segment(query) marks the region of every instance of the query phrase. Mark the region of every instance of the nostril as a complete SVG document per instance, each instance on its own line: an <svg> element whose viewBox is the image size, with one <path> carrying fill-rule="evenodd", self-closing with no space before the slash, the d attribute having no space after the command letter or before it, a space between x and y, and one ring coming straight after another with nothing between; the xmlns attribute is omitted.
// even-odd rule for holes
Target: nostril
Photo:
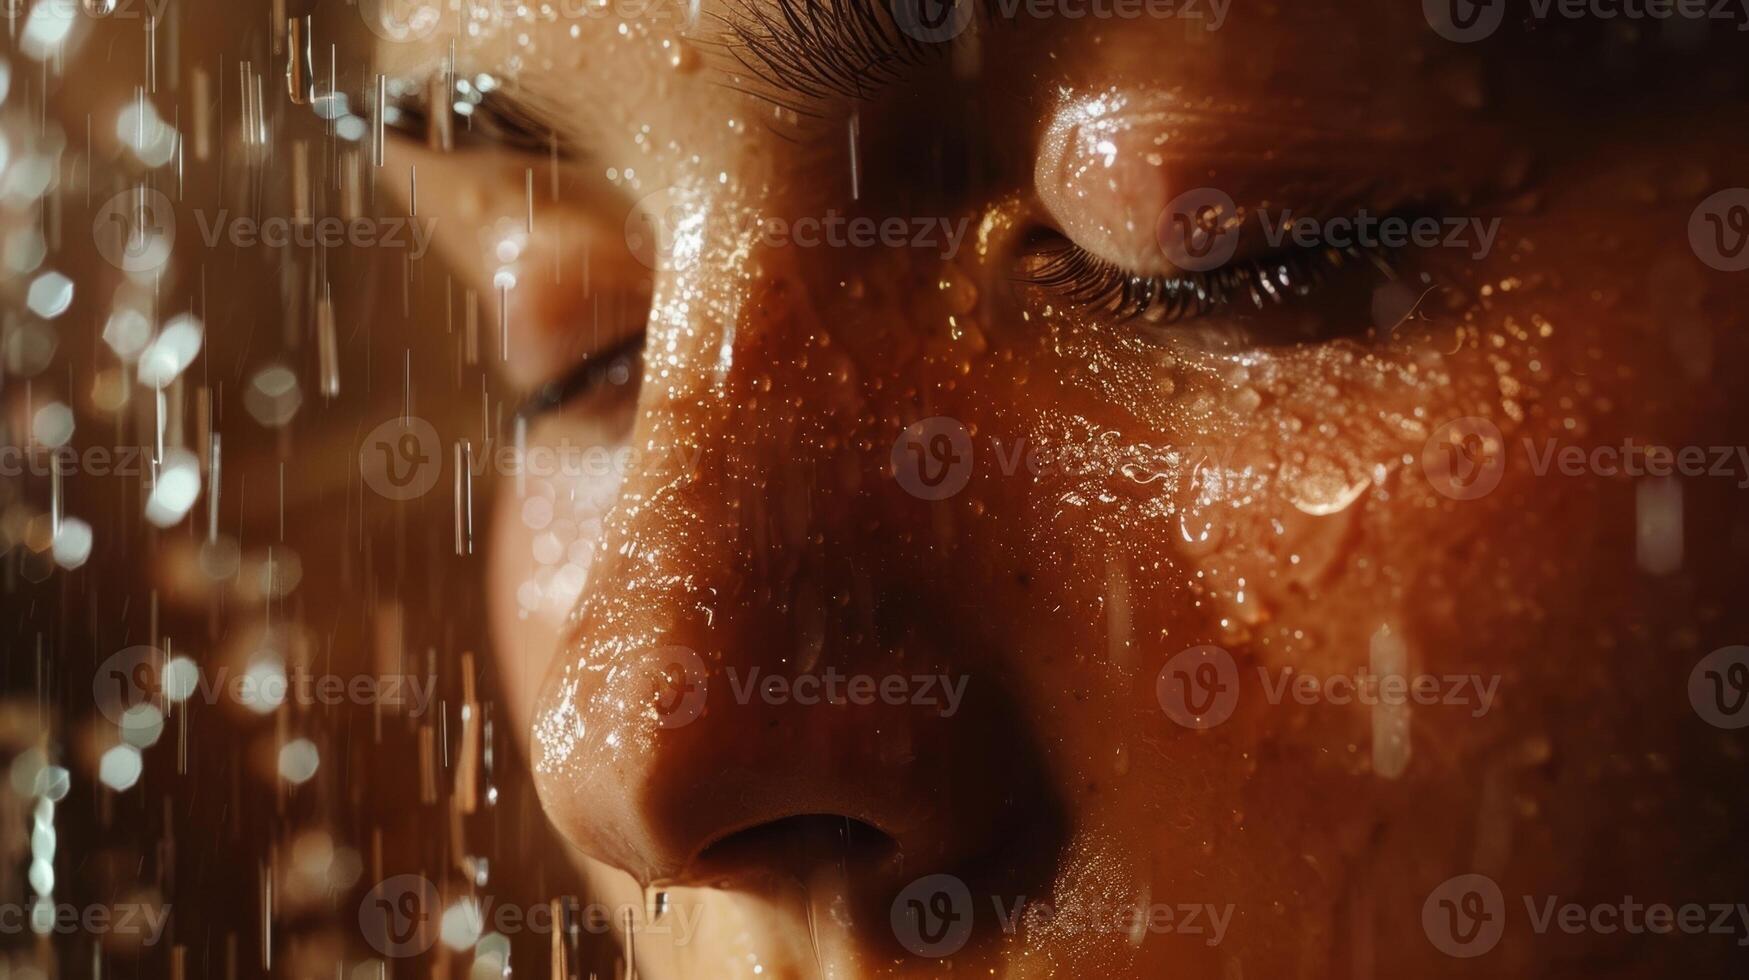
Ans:
<svg viewBox="0 0 1749 980"><path fill-rule="evenodd" d="M768 821L727 834L706 845L683 872L686 882L721 887L773 875L807 882L817 868L832 866L851 871L874 868L896 855L899 848L894 838L866 822L842 815L828 814L804 814Z"/></svg>

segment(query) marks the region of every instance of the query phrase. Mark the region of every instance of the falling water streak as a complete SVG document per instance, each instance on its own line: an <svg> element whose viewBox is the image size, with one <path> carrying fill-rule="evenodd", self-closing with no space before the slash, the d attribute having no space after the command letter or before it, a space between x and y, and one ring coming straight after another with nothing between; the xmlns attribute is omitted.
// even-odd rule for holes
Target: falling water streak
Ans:
<svg viewBox="0 0 1749 980"><path fill-rule="evenodd" d="M501 348L501 361L508 361L510 326L508 315L508 297L509 285L500 284L499 289L499 313Z"/></svg>
<svg viewBox="0 0 1749 980"><path fill-rule="evenodd" d="M550 937L550 961L551 967L550 980L567 980L569 973L564 937L564 929L560 926L564 921L564 904L561 899L555 899L549 901L551 921L555 924Z"/></svg>
<svg viewBox="0 0 1749 980"><path fill-rule="evenodd" d="M1682 484L1673 476L1641 478L1636 485L1636 559L1640 568L1648 574L1656 576L1669 575L1681 569L1684 561L1684 500Z"/></svg>
<svg viewBox="0 0 1749 980"><path fill-rule="evenodd" d="M514 421L515 458L518 462L515 474L515 486L518 499L526 499L526 466L522 464L527 458L527 419L518 413Z"/></svg>
<svg viewBox="0 0 1749 980"><path fill-rule="evenodd" d="M804 903L807 913L807 924L810 947L816 967L816 976L824 980L825 974L820 949L819 934L815 904L811 895L804 884L803 888Z"/></svg>
<svg viewBox="0 0 1749 980"><path fill-rule="evenodd" d="M174 132L173 139L175 146L174 154L177 189L177 200L183 200L185 193L185 181L186 173L185 158L186 140L183 135L180 120L180 105L173 115Z"/></svg>
<svg viewBox="0 0 1749 980"><path fill-rule="evenodd" d="M157 388L154 394L155 415L154 420L154 464L160 464L164 460L166 417L166 394L164 388Z"/></svg>
<svg viewBox="0 0 1749 980"><path fill-rule="evenodd" d="M386 85L386 75L378 73L376 83L373 122L373 139L372 148L374 165L381 168L384 164L386 111L387 106Z"/></svg>
<svg viewBox="0 0 1749 980"><path fill-rule="evenodd" d="M1376 774L1387 779L1399 778L1405 771L1411 757L1411 704L1406 700L1393 704L1376 697L1371 712L1373 769ZM1383 685L1387 678L1395 678L1399 689L1406 687L1409 655L1403 639L1388 623L1380 626L1370 638L1370 669L1376 683Z"/></svg>
<svg viewBox="0 0 1749 980"><path fill-rule="evenodd" d="M155 95L157 91L157 59L156 54L157 18L149 14L145 19L145 28L144 37L146 66L145 70L149 90Z"/></svg>
<svg viewBox="0 0 1749 980"><path fill-rule="evenodd" d="M1114 558L1108 561L1106 569L1106 615L1108 639L1108 659L1112 664L1126 668L1131 663L1132 638L1132 617L1129 574L1126 561L1121 558Z"/></svg>
<svg viewBox="0 0 1749 980"><path fill-rule="evenodd" d="M285 13L285 0L272 0L270 8L272 49L272 53L277 55L286 50L286 30L289 26L289 19Z"/></svg>
<svg viewBox="0 0 1749 980"><path fill-rule="evenodd" d="M342 216L350 221L363 215L363 181L360 173L361 165L361 155L355 150L347 150L342 154L341 195L341 206Z"/></svg>
<svg viewBox="0 0 1749 980"><path fill-rule="evenodd" d="M271 874L265 862L258 862L262 882L263 892L262 919L261 918L263 968L269 972L272 968L272 936L273 894Z"/></svg>
<svg viewBox="0 0 1749 980"><path fill-rule="evenodd" d="M292 173L292 216L294 224L307 225L311 220L311 191L309 175L309 158L307 141L300 139L293 141L291 165Z"/></svg>
<svg viewBox="0 0 1749 980"><path fill-rule="evenodd" d="M418 190L416 165L411 165L409 169L409 217L417 217L418 211Z"/></svg>
<svg viewBox="0 0 1749 980"><path fill-rule="evenodd" d="M60 538L63 512L63 486L62 467L57 465L49 467L51 475L50 523L52 542L58 542Z"/></svg>
<svg viewBox="0 0 1749 980"><path fill-rule="evenodd" d="M633 917L631 909L627 908L624 913L626 968L625 980L635 980L636 976L635 955L635 943L633 925Z"/></svg>
<svg viewBox="0 0 1749 980"><path fill-rule="evenodd" d="M245 146L253 145L255 128L251 115L251 105L249 75L251 62L243 60L238 63L240 129Z"/></svg>
<svg viewBox="0 0 1749 980"><path fill-rule="evenodd" d="M849 117L848 128L848 143L851 189L852 200L860 200L860 169L859 162L860 122L859 113L853 111Z"/></svg>
<svg viewBox="0 0 1749 980"><path fill-rule="evenodd" d="M321 375L320 384L322 394L328 398L338 397L340 386L337 349L336 327L331 294L331 284L325 281L323 285L323 293L317 305L318 351Z"/></svg>
<svg viewBox="0 0 1749 980"><path fill-rule="evenodd" d="M549 147L549 166L550 200L557 202L559 198L559 175L558 142L556 133L550 133L548 141ZM555 265L557 261L557 250L555 250Z"/></svg>
<svg viewBox="0 0 1749 980"><path fill-rule="evenodd" d="M313 70L310 31L310 15L288 18L286 26L288 35L286 79L288 94L294 105L307 105L313 94L312 74Z"/></svg>
<svg viewBox="0 0 1749 980"><path fill-rule="evenodd" d="M445 71L434 74L427 82L427 144L431 149L447 152L453 149L454 131L453 87L447 78L448 72L447 66Z"/></svg>
<svg viewBox="0 0 1749 980"><path fill-rule="evenodd" d="M462 443L458 442L453 447L454 476L453 481L453 519L454 553L459 556L464 553L463 528Z"/></svg>
<svg viewBox="0 0 1749 980"><path fill-rule="evenodd" d="M466 365L473 366L479 364L479 336L477 295L472 288L465 290L464 356Z"/></svg>
<svg viewBox="0 0 1749 980"><path fill-rule="evenodd" d="M218 529L221 477L221 455L220 434L214 431L210 436L208 444L208 469L209 475L208 498L208 520L207 537L209 542L216 542Z"/></svg>
<svg viewBox="0 0 1749 980"><path fill-rule="evenodd" d="M268 133L266 119L263 75L251 72L251 82L254 118L257 126L256 140L257 146L266 147L268 140Z"/></svg>
<svg viewBox="0 0 1749 980"><path fill-rule="evenodd" d="M526 231L531 238L534 231L534 174L532 168L525 168Z"/></svg>

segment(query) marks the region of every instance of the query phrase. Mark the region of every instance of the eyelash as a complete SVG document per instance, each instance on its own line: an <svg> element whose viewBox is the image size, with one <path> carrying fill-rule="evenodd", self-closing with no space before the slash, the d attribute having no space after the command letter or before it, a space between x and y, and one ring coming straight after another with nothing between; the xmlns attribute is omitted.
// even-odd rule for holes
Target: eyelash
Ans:
<svg viewBox="0 0 1749 980"><path fill-rule="evenodd" d="M875 0L776 0L775 9L756 3L744 3L742 14L730 24L738 43L734 57L748 72L780 91L794 91L818 100L830 94L853 99L865 98L871 89L897 78L905 68L926 64L942 56L943 45L927 45L897 30L883 15ZM800 108L768 95L767 99L805 115Z"/></svg>
<svg viewBox="0 0 1749 980"><path fill-rule="evenodd" d="M1397 277L1387 250L1375 247L1303 249L1295 247L1207 272L1188 272L1173 276L1139 276L1092 254L1066 238L1052 233L1053 241L1029 250L1029 257L1037 263L1022 281L1056 292L1078 306L1104 313L1120 322L1181 323L1226 310L1262 310L1309 296L1336 274L1366 262L1388 277Z"/></svg>

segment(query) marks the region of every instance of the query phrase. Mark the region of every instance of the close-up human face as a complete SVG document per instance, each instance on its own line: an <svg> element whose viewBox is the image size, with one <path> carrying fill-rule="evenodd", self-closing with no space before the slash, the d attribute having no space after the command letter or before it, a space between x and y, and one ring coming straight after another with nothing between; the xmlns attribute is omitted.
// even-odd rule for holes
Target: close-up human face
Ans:
<svg viewBox="0 0 1749 980"><path fill-rule="evenodd" d="M1749 556L1749 405L1734 382L1749 353L1749 19L1734 5L1242 0L582 0L570 3L389 2L140 10L141 24L61 0L24 2L8 55L0 202L19 220L0 245L11 458L1 526L14 663L3 725L28 873L0 930L130 975L756 977L1706 976L1741 967L1749 947L1749 871L1733 842L1744 813L1749 624L1737 592ZM150 939L90 926L41 930L57 869L118 924L121 899L168 918ZM139 446L139 473L96 472L88 446ZM34 27L35 7L60 2L73 28ZM91 861L54 855L89 834Z"/></svg>

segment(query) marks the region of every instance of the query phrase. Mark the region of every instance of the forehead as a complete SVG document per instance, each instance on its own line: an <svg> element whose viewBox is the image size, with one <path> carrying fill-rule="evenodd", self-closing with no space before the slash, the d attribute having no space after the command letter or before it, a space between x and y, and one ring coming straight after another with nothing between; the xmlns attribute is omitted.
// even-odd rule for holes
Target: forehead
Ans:
<svg viewBox="0 0 1749 980"><path fill-rule="evenodd" d="M835 41L871 24L902 47L904 62L947 61L959 77L992 76L1009 89L1048 94L1054 88L1145 82L1214 98L1266 87L1298 96L1389 97L1375 83L1380 77L1411 71L1420 59L1412 52L1434 38L1417 5L1372 1L1338 4L1320 0L1277 6L1234 0L977 0L960 15L964 25L949 43L940 43L941 29L918 22L917 6L931 0L815 0L468 0L440 14L416 4L433 0L365 0L356 8L370 31L381 72L407 78L452 68L464 79L482 72L516 88L571 124L602 129L608 137L630 126L680 127L675 137L710 138L738 123L759 126L761 113L810 101L784 84L795 72L768 64L773 52L789 62L823 60L845 77L870 76L858 95L875 96L893 57Z"/></svg>

